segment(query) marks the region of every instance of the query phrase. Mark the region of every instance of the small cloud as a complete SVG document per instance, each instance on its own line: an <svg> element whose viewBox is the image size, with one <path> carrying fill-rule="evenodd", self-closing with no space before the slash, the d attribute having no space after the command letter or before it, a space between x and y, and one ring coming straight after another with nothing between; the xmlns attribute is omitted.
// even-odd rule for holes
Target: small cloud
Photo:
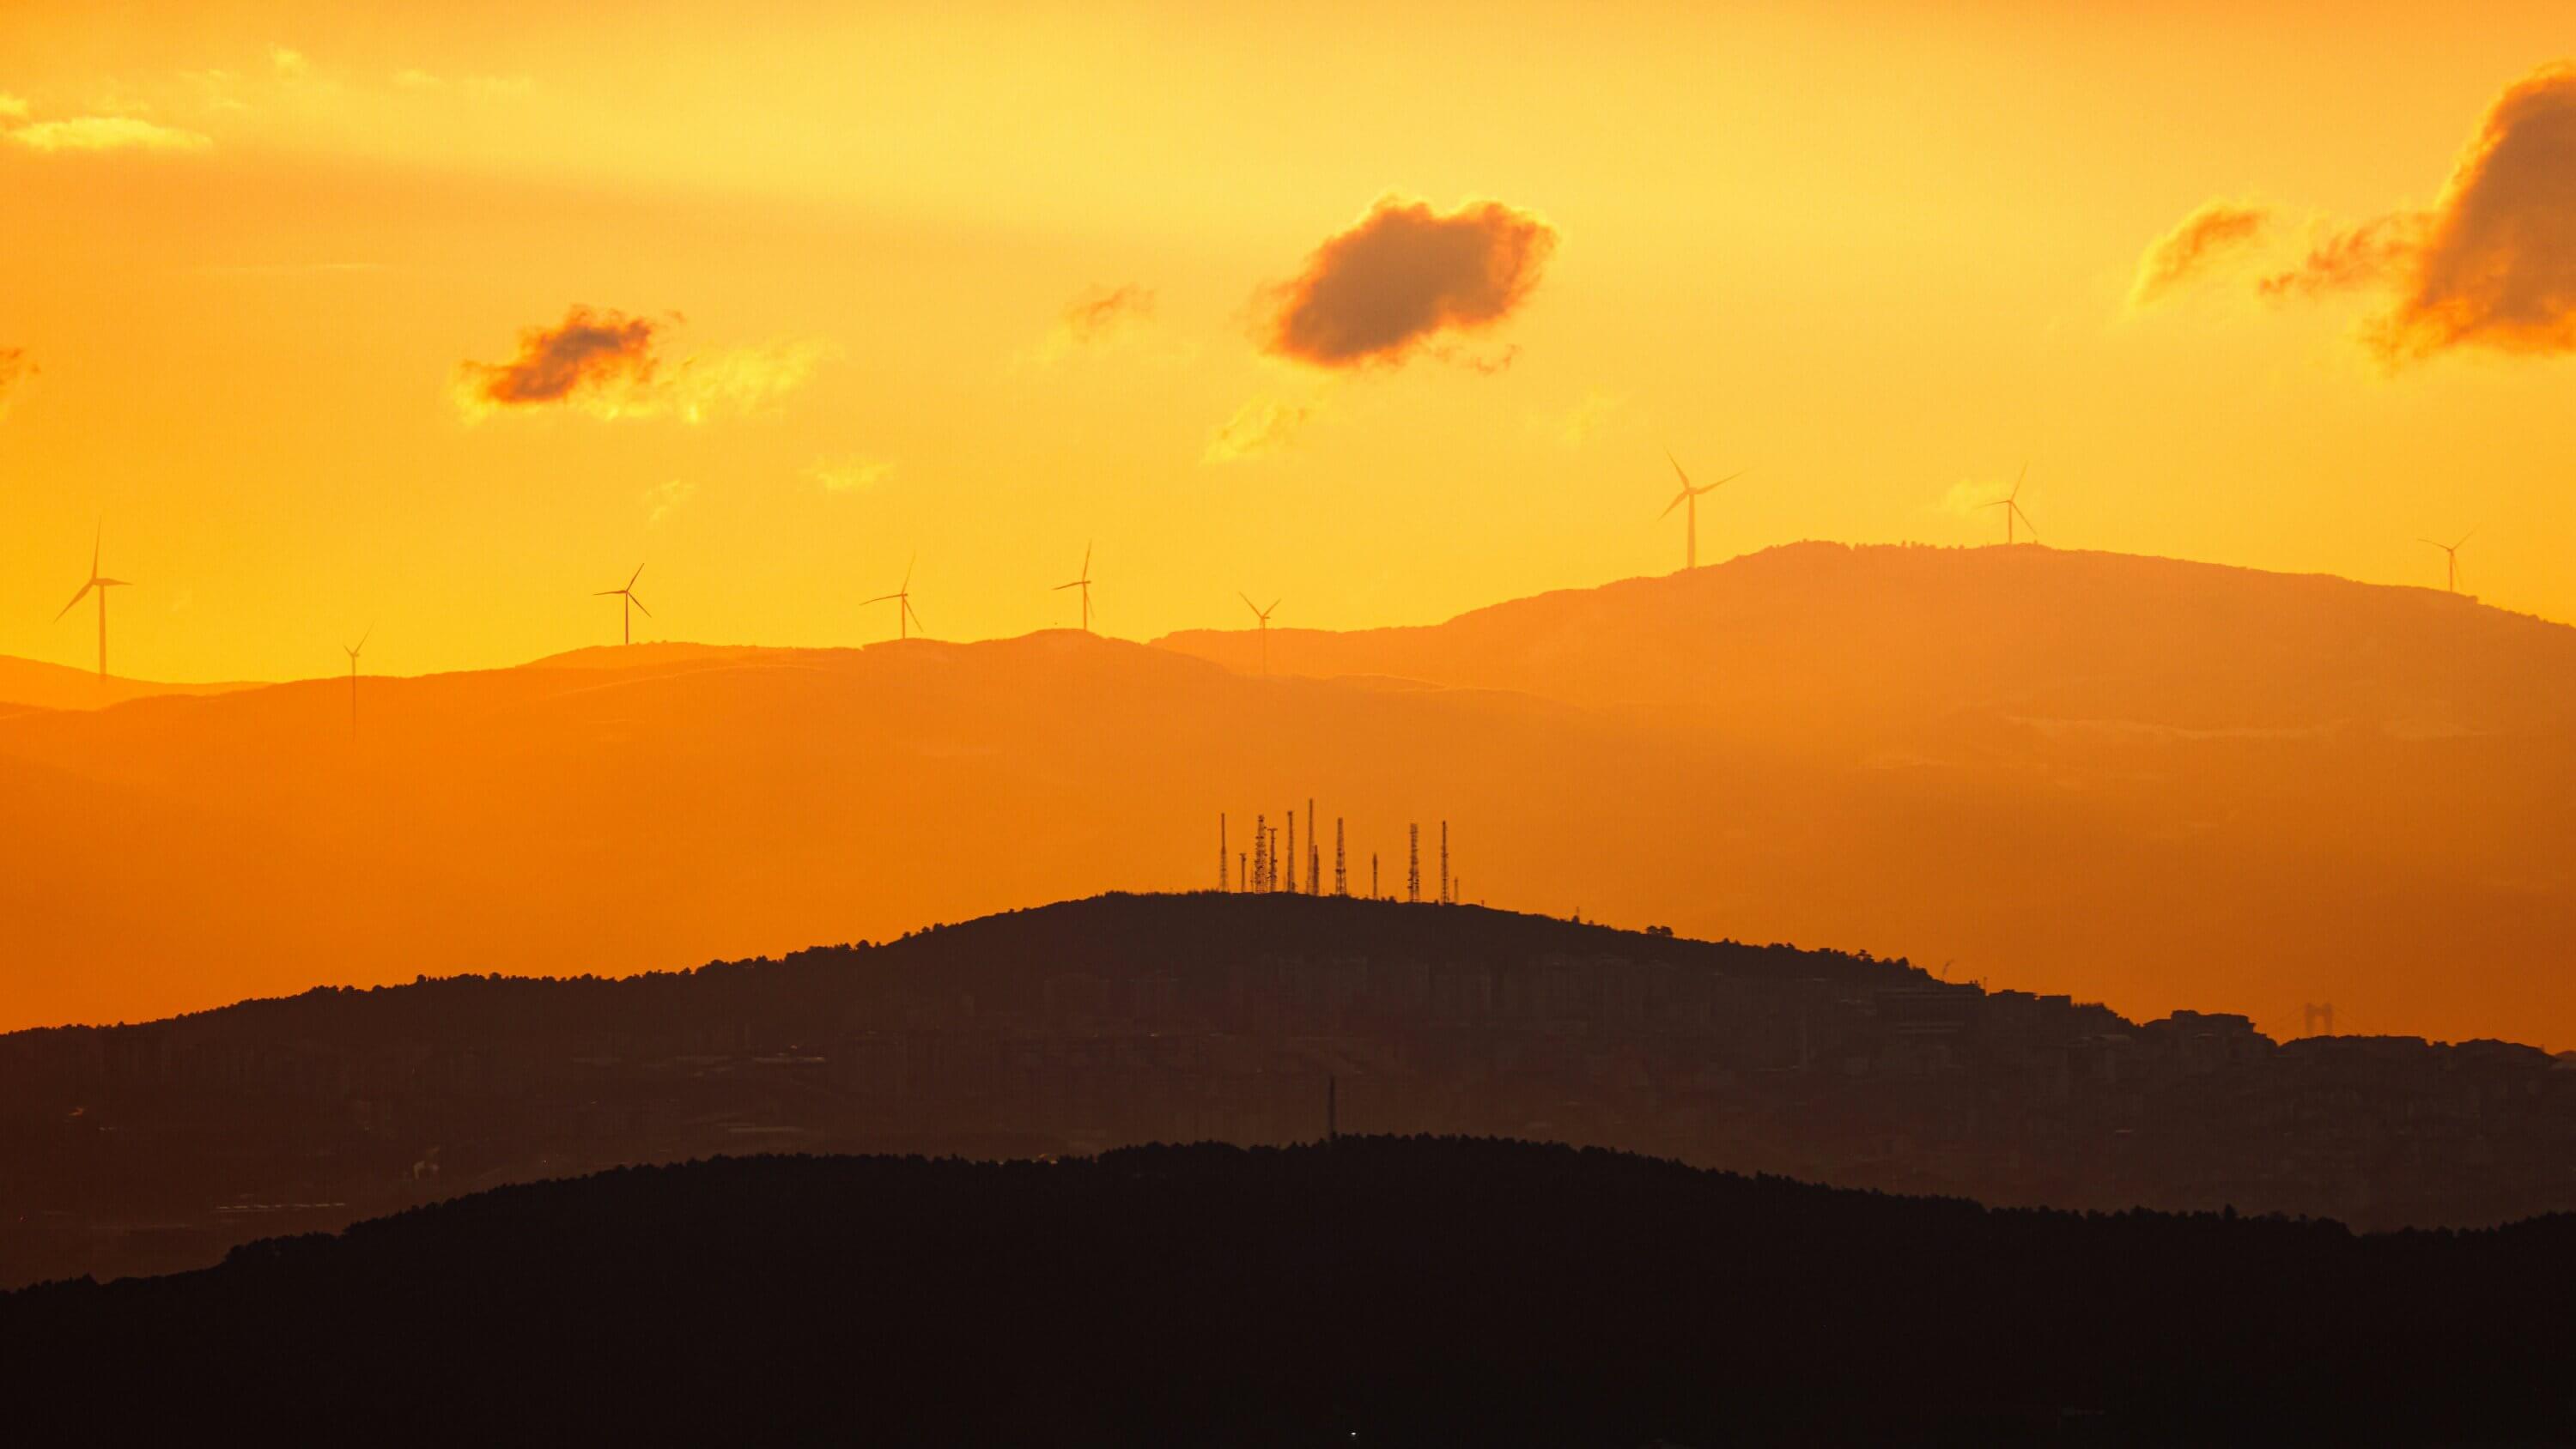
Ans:
<svg viewBox="0 0 2576 1449"><path fill-rule="evenodd" d="M0 93L0 120L24 120L30 113L29 103L22 98L6 93Z"/></svg>
<svg viewBox="0 0 2576 1449"><path fill-rule="evenodd" d="M211 139L199 133L165 126L132 116L85 116L16 125L6 132L10 140L34 150L48 153L129 150L169 153L203 151L212 145Z"/></svg>
<svg viewBox="0 0 2576 1449"><path fill-rule="evenodd" d="M1571 408L1531 419L1533 429L1569 448L1579 448L1604 426L1609 419L1625 406L1626 399L1602 389L1595 388L1587 391Z"/></svg>
<svg viewBox="0 0 2576 1449"><path fill-rule="evenodd" d="M658 526L675 510L697 494L699 485L691 481L675 479L645 490L641 496L648 507L648 526Z"/></svg>
<svg viewBox="0 0 2576 1449"><path fill-rule="evenodd" d="M827 344L809 340L790 340L696 353L666 367L660 352L661 339L678 318L662 320L575 305L555 326L523 329L517 355L504 363L460 363L453 388L458 405L473 419L505 410L566 405L604 419L676 416L694 424L716 415L747 416L769 411L808 380L814 368L833 353Z"/></svg>
<svg viewBox="0 0 2576 1449"><path fill-rule="evenodd" d="M2262 240L2273 219L2269 208L2226 201L2209 201L2150 246L2140 260L2129 300L2131 310L2142 309L2234 255L2241 254Z"/></svg>
<svg viewBox="0 0 2576 1449"><path fill-rule="evenodd" d="M821 460L809 468L807 475L827 492L838 493L857 492L873 489L892 475L892 465L879 461L850 458L839 460Z"/></svg>
<svg viewBox="0 0 2576 1449"><path fill-rule="evenodd" d="M268 54L274 73L281 79L297 79L309 74L310 67L307 58L300 52L287 46L271 44Z"/></svg>
<svg viewBox="0 0 2576 1449"><path fill-rule="evenodd" d="M2257 289L2267 298L2308 297L2375 287L2397 276L2419 252L2428 217L2421 213L2398 213L2355 225L2322 224L2314 229L2307 252L2295 266L2260 278Z"/></svg>
<svg viewBox="0 0 2576 1449"><path fill-rule="evenodd" d="M5 417L13 394L23 379L36 374L37 368L27 359L23 348L0 347L0 417Z"/></svg>
<svg viewBox="0 0 2576 1449"><path fill-rule="evenodd" d="M486 75L466 77L461 83L466 90L477 95L501 97L518 97L530 94L534 88L533 78L525 75Z"/></svg>
<svg viewBox="0 0 2576 1449"><path fill-rule="evenodd" d="M1318 410L1315 405L1282 403L1274 400L1256 400L1245 404L1213 434L1202 456L1202 463L1223 463L1267 455L1285 448Z"/></svg>
<svg viewBox="0 0 2576 1449"><path fill-rule="evenodd" d="M393 83L398 89L411 90L425 90L439 88L443 83L437 75L415 68L408 68L394 73Z"/></svg>
<svg viewBox="0 0 2576 1449"><path fill-rule="evenodd" d="M1399 365L1434 338L1477 333L1499 324L1522 305L1536 286L1559 238L1555 230L1537 216L1492 201L1474 202L1442 214L1426 203L1387 196L1351 227L1325 240L1309 257L1297 278L1266 291L1260 344L1270 354L1334 370L1376 364Z"/></svg>
<svg viewBox="0 0 2576 1449"><path fill-rule="evenodd" d="M1152 318L1156 300L1154 291L1135 284L1125 284L1115 287L1095 286L1076 298L1060 314L1047 335L1028 353L1028 360L1038 367L1051 366L1076 352L1103 346Z"/></svg>
<svg viewBox="0 0 2576 1449"><path fill-rule="evenodd" d="M1941 501L1940 508L1944 512L1959 516L1973 516L1982 510L2000 504L2011 496L2011 483L1995 480L1962 480L1951 485Z"/></svg>

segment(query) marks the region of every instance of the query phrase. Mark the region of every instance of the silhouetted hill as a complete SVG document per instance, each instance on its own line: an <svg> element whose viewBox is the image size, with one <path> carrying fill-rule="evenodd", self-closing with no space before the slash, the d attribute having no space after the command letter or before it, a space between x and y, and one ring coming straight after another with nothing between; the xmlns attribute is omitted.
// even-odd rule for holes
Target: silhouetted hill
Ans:
<svg viewBox="0 0 2576 1449"><path fill-rule="evenodd" d="M161 696L204 696L261 687L251 683L180 684L133 680L112 676L102 682L94 671L0 655L0 715L24 709L94 710L136 699Z"/></svg>
<svg viewBox="0 0 2576 1449"><path fill-rule="evenodd" d="M1347 1139L1282 1150L1158 1146L1051 1164L800 1157L725 1160L500 1190L321 1236L265 1242L206 1272L108 1285L69 1283L0 1297L0 1371L18 1385L12 1423L37 1437L509 1442L1604 1445L1755 1443L2196 1444L2565 1442L2576 1421L2562 1369L2576 1342L2563 1301L2576 1266L2576 1219L2553 1217L2488 1232L2357 1237L2328 1222L2000 1211L1699 1172L1636 1157L1494 1141Z"/></svg>
<svg viewBox="0 0 2576 1449"><path fill-rule="evenodd" d="M865 943L632 979L453 978L371 990L325 989L137 1027L34 1030L0 1041L0 1284L193 1266L254 1235L340 1223L493 1183L764 1148L1028 1157L1163 1140L1298 1141L1322 1132L1328 1083L1351 1130L1506 1135L1606 1146L1841 1185L2072 1207L2236 1208L2333 1216L2364 1226L2487 1224L2576 1206L2576 1065L2519 1045L2321 1037L2278 1045L2238 1017L2186 1013L2138 1024L2097 1005L1942 981L1903 961L1645 934L1497 911L1338 898L1206 893L1076 901Z"/></svg>

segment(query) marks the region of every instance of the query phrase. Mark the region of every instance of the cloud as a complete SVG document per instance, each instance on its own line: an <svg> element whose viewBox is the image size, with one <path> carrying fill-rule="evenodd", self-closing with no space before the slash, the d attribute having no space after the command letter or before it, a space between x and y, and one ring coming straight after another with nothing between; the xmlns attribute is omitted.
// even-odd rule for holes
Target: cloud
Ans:
<svg viewBox="0 0 2576 1449"><path fill-rule="evenodd" d="M14 125L6 134L16 143L46 153L136 150L155 152L189 152L205 150L212 145L211 139L201 134L128 116L86 116Z"/></svg>
<svg viewBox="0 0 2576 1449"><path fill-rule="evenodd" d="M1222 463L1267 455L1284 449L1319 409L1314 404L1292 404L1271 400L1256 400L1245 404L1224 424L1216 430L1202 455L1203 463Z"/></svg>
<svg viewBox="0 0 2576 1449"><path fill-rule="evenodd" d="M2429 216L2423 213L2398 213L2353 225L2320 225L2315 231L2305 255L2291 268L2264 276L2256 285L2267 298L2308 297L2375 287L2400 276L2420 252Z"/></svg>
<svg viewBox="0 0 2576 1449"><path fill-rule="evenodd" d="M35 365L27 360L23 349L12 347L0 347L0 417L5 417L12 395L21 381L37 372Z"/></svg>
<svg viewBox="0 0 2576 1449"><path fill-rule="evenodd" d="M310 70L308 60L301 52L285 46L272 44L269 48L269 57L275 74L282 79L296 79L305 76Z"/></svg>
<svg viewBox="0 0 2576 1449"><path fill-rule="evenodd" d="M693 354L666 366L659 345L677 318L655 319L574 305L559 324L522 330L517 355L503 363L460 363L454 383L455 400L471 418L503 410L563 406L605 419L676 416L693 423L717 414L746 416L769 411L806 381L832 349L812 340L791 340Z"/></svg>
<svg viewBox="0 0 2576 1449"><path fill-rule="evenodd" d="M892 475L892 466L884 462L854 458L819 461L808 470L808 475L827 492L839 493L864 491L874 488Z"/></svg>
<svg viewBox="0 0 2576 1449"><path fill-rule="evenodd" d="M1316 247L1296 279L1267 290L1260 342L1273 355L1334 369L1404 362L1421 345L1442 335L1477 333L1507 319L1534 290L1558 240L1556 231L1536 216L1493 202L1467 203L1444 215L1423 202L1384 197L1360 221Z"/></svg>
<svg viewBox="0 0 2576 1449"><path fill-rule="evenodd" d="M1570 409L1529 419L1533 430L1547 435L1569 448L1580 447L1625 405L1626 399L1602 389L1589 389Z"/></svg>
<svg viewBox="0 0 2576 1449"><path fill-rule="evenodd" d="M6 93L0 93L0 119L11 120L24 120L30 113L29 103L22 98Z"/></svg>
<svg viewBox="0 0 2576 1449"><path fill-rule="evenodd" d="M649 508L648 526L658 526L675 510L699 492L699 485L691 481L674 479L644 490L642 498Z"/></svg>
<svg viewBox="0 0 2576 1449"><path fill-rule="evenodd" d="M2007 499L2011 494L2011 483L1995 480L1964 480L1951 484L1939 506L1943 512L1960 516L1972 516Z"/></svg>
<svg viewBox="0 0 2576 1449"><path fill-rule="evenodd" d="M2220 200L2206 203L2150 246L2140 260L2128 303L2134 309L2146 307L2183 284L2202 275L2218 263L2245 251L2262 240L2273 219L2269 208Z"/></svg>
<svg viewBox="0 0 2576 1449"><path fill-rule="evenodd" d="M2393 364L2461 346L2482 346L2506 352L2552 354L2576 350L2576 65L2561 64L2542 69L2509 89L2493 106L2434 208L2397 302L2371 329L2371 345Z"/></svg>
<svg viewBox="0 0 2576 1449"><path fill-rule="evenodd" d="M2384 292L2387 304L2362 327L2362 343L2392 368L2459 348L2473 347L2514 354L2551 355L2576 352L2576 64L2562 62L2539 69L2510 87L2491 106L2431 208L2398 210L2354 224L2321 224L2296 263L2258 279L2257 290L2274 299L2308 298L2357 291Z"/></svg>

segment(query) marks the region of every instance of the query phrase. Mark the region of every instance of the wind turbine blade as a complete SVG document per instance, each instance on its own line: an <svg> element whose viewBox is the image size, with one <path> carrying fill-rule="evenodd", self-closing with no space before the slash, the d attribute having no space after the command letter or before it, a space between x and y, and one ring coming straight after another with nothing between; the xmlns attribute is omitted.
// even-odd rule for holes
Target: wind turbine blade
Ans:
<svg viewBox="0 0 2576 1449"><path fill-rule="evenodd" d="M1666 451L1668 460L1679 478L1683 488L1686 492L1692 487L1691 482L1686 473L1667 447Z"/></svg>
<svg viewBox="0 0 2576 1449"><path fill-rule="evenodd" d="M638 567L630 577L630 581L626 588L630 591L635 583L639 578L644 564L640 563Z"/></svg>
<svg viewBox="0 0 2576 1449"><path fill-rule="evenodd" d="M910 578L912 577L914 569L917 564L917 551L908 563L902 586L903 591L908 592Z"/></svg>
<svg viewBox="0 0 2576 1449"><path fill-rule="evenodd" d="M907 595L904 599L902 606L916 627L926 628L926 623L922 621L917 611L910 603Z"/></svg>
<svg viewBox="0 0 2576 1449"><path fill-rule="evenodd" d="M1247 608L1258 617L1261 612L1258 606L1249 598L1248 594L1238 591L1238 597L1246 604Z"/></svg>
<svg viewBox="0 0 2576 1449"><path fill-rule="evenodd" d="M1085 581L1079 580L1054 586L1053 591L1062 591L1066 589L1081 587Z"/></svg>
<svg viewBox="0 0 2576 1449"><path fill-rule="evenodd" d="M1694 495L1694 491L1686 487L1683 492L1675 497L1657 516L1659 520L1669 516L1670 512Z"/></svg>
<svg viewBox="0 0 2576 1449"><path fill-rule="evenodd" d="M1697 491L1704 493L1711 491L1748 473L1751 469L1745 468L1721 478L1712 483L1701 488Z"/></svg>
<svg viewBox="0 0 2576 1449"><path fill-rule="evenodd" d="M88 595L94 585L94 581L84 583L81 588L56 616L57 622Z"/></svg>
<svg viewBox="0 0 2576 1449"><path fill-rule="evenodd" d="M883 596L879 596L863 602L867 605L902 598L902 594L891 594Z"/></svg>
<svg viewBox="0 0 2576 1449"><path fill-rule="evenodd" d="M2009 497L2016 500L2020 489L2026 481L2028 465L2026 460L2017 475L2015 484Z"/></svg>
<svg viewBox="0 0 2576 1449"><path fill-rule="evenodd" d="M2453 547L2428 538L2419 538L2419 541L2436 548L2447 551Z"/></svg>
<svg viewBox="0 0 2576 1449"><path fill-rule="evenodd" d="M367 642L371 639L373 626L372 621L356 645L351 649L353 654L362 650Z"/></svg>
<svg viewBox="0 0 2576 1449"><path fill-rule="evenodd" d="M1092 559L1093 549L1093 543L1087 540L1085 556L1081 572L1085 580L1087 580L1089 565Z"/></svg>
<svg viewBox="0 0 2576 1449"><path fill-rule="evenodd" d="M1280 599L1274 599L1273 603L1268 609L1260 611L1265 621L1268 619L1269 615L1275 611L1281 601Z"/></svg>
<svg viewBox="0 0 2576 1449"><path fill-rule="evenodd" d="M94 580L98 575L103 539L103 520L94 534L93 562L91 576Z"/></svg>
<svg viewBox="0 0 2576 1449"><path fill-rule="evenodd" d="M651 611L644 605L640 599L628 592L627 596L628 600L638 611L646 613L651 618Z"/></svg>
<svg viewBox="0 0 2576 1449"><path fill-rule="evenodd" d="M2472 528L2468 533L2462 535L2458 541L2449 547L2454 550L2463 545L2478 532L2482 524Z"/></svg>

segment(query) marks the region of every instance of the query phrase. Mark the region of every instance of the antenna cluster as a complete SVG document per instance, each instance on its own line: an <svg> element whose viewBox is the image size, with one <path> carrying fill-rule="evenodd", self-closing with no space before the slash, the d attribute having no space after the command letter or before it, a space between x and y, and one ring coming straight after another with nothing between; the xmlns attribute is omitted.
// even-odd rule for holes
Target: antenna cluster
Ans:
<svg viewBox="0 0 2576 1449"><path fill-rule="evenodd" d="M1284 814L1286 837L1283 845L1280 827L1271 825L1266 813L1256 815L1250 853L1232 848L1228 813L1219 812L1218 892L1325 894L1320 829L1315 802L1310 796L1305 805L1307 848L1301 862L1295 847L1297 811L1293 806ZM1448 821L1439 821L1439 873L1434 900L1452 905L1459 900L1459 881L1451 858ZM1333 823L1334 851L1330 894L1339 898L1351 895L1346 821L1337 815ZM1408 872L1405 900L1416 902L1422 900L1421 825L1413 822L1408 827ZM1380 898L1379 854L1369 854L1369 898Z"/></svg>

